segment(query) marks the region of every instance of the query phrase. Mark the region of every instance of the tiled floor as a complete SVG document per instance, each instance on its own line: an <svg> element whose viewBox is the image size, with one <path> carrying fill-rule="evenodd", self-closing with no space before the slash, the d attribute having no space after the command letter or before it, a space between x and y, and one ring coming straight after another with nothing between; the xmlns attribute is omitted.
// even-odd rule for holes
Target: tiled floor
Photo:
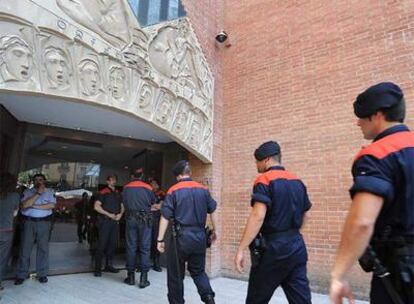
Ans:
<svg viewBox="0 0 414 304"><path fill-rule="evenodd" d="M101 278L96 278L90 273L54 276L49 277L49 282L46 284L41 284L33 279L26 280L23 285L18 286L14 286L12 281L7 281L3 282L5 289L0 294L1 298L0 303L23 304L29 303L34 304L40 303L51 304L84 304L88 303L97 304L130 304L128 303L161 304L168 303L166 295L167 291L166 282L166 273L164 269L163 273L149 272L149 278L152 284L144 289L140 289L136 286L129 286L121 282L126 274L123 270L118 274L110 274L104 273ZM244 303L247 287L247 282L225 278L216 278L211 281L212 286L216 294L216 304L240 304ZM186 303L192 304L201 303L194 285L190 277L186 277L185 284L185 293ZM329 302L327 295L313 294L312 299L313 304L328 304ZM271 304L280 303L287 303L282 291L279 288L272 299ZM366 302L357 302L361 304Z"/></svg>

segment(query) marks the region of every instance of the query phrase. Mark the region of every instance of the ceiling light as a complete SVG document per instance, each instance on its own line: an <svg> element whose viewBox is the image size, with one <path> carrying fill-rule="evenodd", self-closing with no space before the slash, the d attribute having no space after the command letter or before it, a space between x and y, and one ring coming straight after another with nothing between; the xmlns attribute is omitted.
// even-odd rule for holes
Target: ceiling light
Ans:
<svg viewBox="0 0 414 304"><path fill-rule="evenodd" d="M67 149L68 147L64 145L65 146L61 146L62 149Z"/></svg>

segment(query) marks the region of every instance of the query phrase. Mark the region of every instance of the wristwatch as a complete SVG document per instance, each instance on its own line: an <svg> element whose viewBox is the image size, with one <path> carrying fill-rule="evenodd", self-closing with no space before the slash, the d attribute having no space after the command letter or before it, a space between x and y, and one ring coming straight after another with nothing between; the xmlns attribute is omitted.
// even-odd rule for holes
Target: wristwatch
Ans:
<svg viewBox="0 0 414 304"><path fill-rule="evenodd" d="M157 240L158 243L164 243L164 240Z"/></svg>

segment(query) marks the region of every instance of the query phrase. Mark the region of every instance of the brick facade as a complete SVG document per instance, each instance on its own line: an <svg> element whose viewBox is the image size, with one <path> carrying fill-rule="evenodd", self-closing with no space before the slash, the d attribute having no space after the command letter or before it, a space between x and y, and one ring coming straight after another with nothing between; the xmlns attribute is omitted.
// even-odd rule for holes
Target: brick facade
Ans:
<svg viewBox="0 0 414 304"><path fill-rule="evenodd" d="M240 278L234 269L233 259L248 214L251 186L256 174L252 152L263 141L274 139L282 143L283 165L303 179L307 186L313 205L304 233L309 250L309 272L313 290L327 292L329 276L343 223L350 203L348 189L352 182L350 172L351 162L361 145L365 144L352 112L352 103L359 92L377 82L389 80L398 83L405 91L407 103L407 124L414 129L414 3L410 1L311 1L237 0L198 2L186 0L184 4L215 76L215 131L213 165L204 165L193 159L197 178L208 182L220 204L221 225L219 246L214 249L210 260L213 273ZM351 276L353 283L362 295L366 295L369 278L356 267ZM214 47L214 36L222 29L223 23L233 45L225 50Z"/></svg>

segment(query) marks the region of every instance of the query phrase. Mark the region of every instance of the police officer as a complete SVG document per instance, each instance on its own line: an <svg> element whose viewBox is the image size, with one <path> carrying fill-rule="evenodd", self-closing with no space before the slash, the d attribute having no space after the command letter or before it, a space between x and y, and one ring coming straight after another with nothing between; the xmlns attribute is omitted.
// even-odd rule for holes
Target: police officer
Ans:
<svg viewBox="0 0 414 304"><path fill-rule="evenodd" d="M173 220L172 224L177 237L169 240L167 254L167 271L168 295L169 303L178 304L184 303L183 292L184 294L183 282L185 271L185 264L187 261L187 268L196 286L202 301L209 304L214 304L214 294L205 270L206 246L207 238L205 227L207 216L209 212L213 226L213 232L217 221L215 212L216 208L216 203L211 196L207 188L200 184L191 180L191 170L187 161L183 160L177 163L173 168L173 172L178 182L168 190L165 200L161 208L161 218L158 239L158 248L160 252L164 252L165 248L164 244L165 242L164 237L168 225L168 221ZM217 234L213 233L213 241Z"/></svg>
<svg viewBox="0 0 414 304"><path fill-rule="evenodd" d="M49 281L47 277L49 265L49 240L51 229L52 210L56 204L56 199L52 190L46 188L46 177L42 174L35 174L33 177L34 187L30 189L25 190L21 205L23 224L20 254L18 261L15 285L19 285L23 283L29 272L30 260L31 252L35 241L37 245L36 266L37 277L40 283L45 283Z"/></svg>
<svg viewBox="0 0 414 304"><path fill-rule="evenodd" d="M102 260L104 253L106 256L106 264L104 271L115 273L119 273L118 269L114 268L112 261L116 250L119 232L119 222L124 212L124 207L122 203L122 197L119 191L115 187L117 180L117 175L109 175L106 180L107 186L102 189L101 190L94 204L94 208L98 215L97 223L98 231L98 242L95 257L95 269L94 276L101 277Z"/></svg>
<svg viewBox="0 0 414 304"><path fill-rule="evenodd" d="M153 189L154 193L156 197L156 204L152 205L151 211L153 218L152 234L151 245L151 258L153 261L153 270L159 272L163 271L160 265L160 253L157 248L157 240L159 228L159 223L161 215L160 208L161 210L161 205L164 199L165 195L164 191L161 190L158 182L153 178L150 183Z"/></svg>
<svg viewBox="0 0 414 304"><path fill-rule="evenodd" d="M402 90L395 83L385 82L374 85L359 95L354 103L354 112L358 119L357 123L361 130L365 139L374 141L367 147L362 149L355 158L352 169L354 181L350 191L352 202L343 230L340 244L331 276L330 298L333 303L342 303L342 297L352 298L352 292L345 278L351 267L369 245L377 257L379 261L391 275L379 277L374 273L371 283L370 303L414 303L414 219L414 134L403 123L405 116L405 103Z"/></svg>
<svg viewBox="0 0 414 304"><path fill-rule="evenodd" d="M306 272L307 253L304 241L300 232L305 214L311 206L304 184L294 175L281 166L281 150L278 142L270 141L262 144L254 153L257 169L260 174L255 180L251 202L252 209L235 258L236 267L240 273L244 269L244 251L251 244L251 256L255 257L250 272L246 304L261 303L268 303L277 287L282 286L289 303L311 303L311 295Z"/></svg>
<svg viewBox="0 0 414 304"><path fill-rule="evenodd" d="M150 285L147 274L150 268L151 230L152 222L151 207L156 201L155 195L151 186L144 182L144 173L142 167L133 172L132 179L129 183L124 186L123 195L126 212L126 237L127 261L126 266L128 274L124 282L129 285L135 285L136 256L138 247L140 254L140 267L141 273L139 287L144 288Z"/></svg>

